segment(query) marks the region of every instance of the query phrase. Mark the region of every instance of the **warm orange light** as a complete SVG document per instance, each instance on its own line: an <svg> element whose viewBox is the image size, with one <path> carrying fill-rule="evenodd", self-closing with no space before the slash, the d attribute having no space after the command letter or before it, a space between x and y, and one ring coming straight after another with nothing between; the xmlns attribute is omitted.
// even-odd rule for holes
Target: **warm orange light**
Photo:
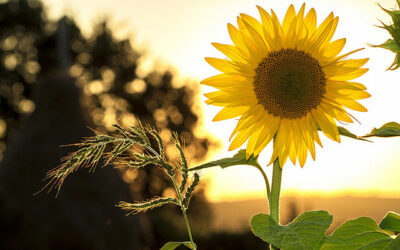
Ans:
<svg viewBox="0 0 400 250"><path fill-rule="evenodd" d="M56 17L66 10L74 15L85 31L89 32L95 18L99 17L99 13L109 13L117 20L124 20L128 23L122 29L130 29L136 36L136 43L152 52L147 56L156 60L171 62L185 76L203 79L216 73L203 59L206 56L221 57L219 53L213 49L210 43L216 41L231 43L226 28L226 22L234 23L237 15L242 12L257 16L256 3L267 9L272 8L277 11L277 15L282 18L288 6L293 3L298 10L305 0L259 1L206 0L197 2L178 0L161 1L119 0L110 1L98 0L94 6L88 1L72 0L64 1L64 6L57 0L46 0L50 13L50 17ZM305 169L289 165L285 166L282 189L286 192L298 192L310 194L343 194L349 192L358 195L368 194L397 197L400 192L399 178L400 174L399 137L390 139L376 139L374 143L357 142L349 139L343 139L340 145L323 140L324 150L320 150L315 162L308 161ZM335 1L323 0L313 0L306 3L315 8L321 16L326 16L332 11L341 18L334 39L348 37L344 52L356 49L361 46L367 48L358 54L359 58L367 57L371 59L366 66L371 70L358 80L365 84L372 97L362 103L369 109L366 114L357 114L357 119L362 123L348 126L350 130L359 134L367 133L375 126L379 126L388 121L400 121L400 112L396 111L400 104L398 96L400 92L399 71L389 72L384 71L392 63L393 55L384 49L369 48L366 44L380 44L389 38L385 31L374 26L379 24L378 19L386 23L390 23L390 18L377 6L375 1L356 0L352 1L342 0ZM239 199L263 196L264 185L262 179L256 171L247 167L235 167L231 169L204 171L203 178L212 181L208 187L208 194L211 200ZM220 110L206 105L204 121L207 128L224 143L224 147L217 152L210 152L213 158L234 155L227 150L229 136L235 122L211 123L211 119ZM379 0L380 4L387 8L395 7L395 0ZM265 166L268 159L262 154L259 161ZM77 65L70 69L75 74L79 75L80 70ZM16 61L12 57L7 64L12 68ZM111 123L114 119L111 112L106 114ZM202 93L211 92L212 88L203 88Z"/></svg>

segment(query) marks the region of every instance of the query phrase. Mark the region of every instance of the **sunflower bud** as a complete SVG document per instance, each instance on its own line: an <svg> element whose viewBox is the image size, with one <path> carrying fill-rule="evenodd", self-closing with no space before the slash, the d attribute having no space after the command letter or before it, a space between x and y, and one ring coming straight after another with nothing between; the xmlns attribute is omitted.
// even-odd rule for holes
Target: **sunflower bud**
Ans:
<svg viewBox="0 0 400 250"><path fill-rule="evenodd" d="M391 16L393 24L389 25L382 23L382 26L378 26L381 28L385 29L389 32L393 39L388 39L385 43L378 45L374 45L374 47L378 47L390 50L391 51L396 54L394 62L392 64L388 69L389 70L394 70L400 67L400 10L389 10L384 8L380 6L383 10ZM399 7L400 7L400 0L396 0Z"/></svg>

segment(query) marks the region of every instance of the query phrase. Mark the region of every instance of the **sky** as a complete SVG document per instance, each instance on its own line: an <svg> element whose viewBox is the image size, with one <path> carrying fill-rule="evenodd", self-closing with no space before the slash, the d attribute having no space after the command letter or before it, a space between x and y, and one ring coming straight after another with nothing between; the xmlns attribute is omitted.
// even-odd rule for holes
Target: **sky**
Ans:
<svg viewBox="0 0 400 250"><path fill-rule="evenodd" d="M360 136L387 122L394 121L400 122L400 97L400 71L385 71L395 58L392 53L383 49L371 48L367 44L381 44L390 37L385 30L375 27L380 24L378 20L389 23L391 18L378 7L377 2L388 9L396 7L395 0L344 0L276 1L268 0L260 1L246 0L112 0L44 0L52 18L56 18L65 13L72 15L87 33L98 19L106 16L111 18L113 30L122 35L133 34L135 45L149 53L142 65L155 65L159 67L171 64L179 73L180 77L197 81L219 73L205 62L204 57L225 57L211 46L211 42L231 44L227 30L227 22L236 25L236 16L243 12L259 19L256 4L267 10L274 9L281 21L290 4L294 4L296 11L306 1L306 11L315 7L319 24L332 10L339 19L339 24L333 40L345 37L347 41L343 53L363 47L363 51L354 54L352 58L371 58L366 67L371 69L357 80L365 85L372 97L361 102L369 111L365 113L351 112L361 122L344 126ZM304 194L329 195L358 195L400 198L400 138L374 138L372 143L343 138L341 144L322 137L323 148L317 148L317 158L315 162L309 157L304 168L288 164L284 165L282 184L283 194L300 195ZM259 198L265 195L263 179L256 169L245 166L238 166L225 169L214 169L201 172L202 179L208 181L207 192L209 199L214 201L238 199ZM229 136L237 121L210 122L220 108L204 105L204 127L223 142L223 147L216 152L211 153L212 159L230 156L236 152L228 152ZM259 159L271 180L272 167L267 165L271 152L271 147L266 148ZM213 91L211 87L201 87L201 94Z"/></svg>

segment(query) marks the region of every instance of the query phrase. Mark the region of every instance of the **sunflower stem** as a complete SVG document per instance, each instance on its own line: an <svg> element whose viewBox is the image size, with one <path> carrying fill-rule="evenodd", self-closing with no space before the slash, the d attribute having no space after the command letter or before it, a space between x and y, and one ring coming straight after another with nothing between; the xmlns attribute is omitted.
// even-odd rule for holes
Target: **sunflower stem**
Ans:
<svg viewBox="0 0 400 250"><path fill-rule="evenodd" d="M281 185L282 169L280 166L279 162L279 158L278 158L274 161L273 168L273 173L272 182L271 193L269 202L270 208L270 214L273 219L279 224L279 209L280 193ZM270 244L270 249L278 249L271 245Z"/></svg>

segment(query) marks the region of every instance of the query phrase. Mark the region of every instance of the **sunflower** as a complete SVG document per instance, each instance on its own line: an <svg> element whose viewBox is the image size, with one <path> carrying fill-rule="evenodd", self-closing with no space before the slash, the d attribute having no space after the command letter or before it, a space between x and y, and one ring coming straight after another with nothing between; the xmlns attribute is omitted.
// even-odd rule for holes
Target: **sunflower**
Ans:
<svg viewBox="0 0 400 250"><path fill-rule="evenodd" d="M247 141L246 157L257 156L273 140L273 151L270 164L278 158L281 168L289 157L294 164L298 161L303 168L309 151L315 161L315 142L322 147L318 131L319 129L330 139L341 142L336 121L341 122L352 123L354 118L348 113L348 109L365 112L366 108L355 100L370 97L364 85L352 80L364 74L368 69L362 67L369 59L343 59L360 49L338 56L346 42L345 38L331 41L339 20L332 12L317 28L316 11L312 8L305 16L305 3L297 14L293 5L290 6L281 24L273 10L269 13L257 5L262 22L246 14L242 14L237 18L238 28L228 23L228 29L233 45L213 43L214 47L223 53L229 59L205 58L208 63L222 73L203 80L201 84L214 87L219 90L204 95L208 98L205 103L224 107L212 120L217 121L239 117L237 124L230 138L231 142L229 150L237 149Z"/></svg>

